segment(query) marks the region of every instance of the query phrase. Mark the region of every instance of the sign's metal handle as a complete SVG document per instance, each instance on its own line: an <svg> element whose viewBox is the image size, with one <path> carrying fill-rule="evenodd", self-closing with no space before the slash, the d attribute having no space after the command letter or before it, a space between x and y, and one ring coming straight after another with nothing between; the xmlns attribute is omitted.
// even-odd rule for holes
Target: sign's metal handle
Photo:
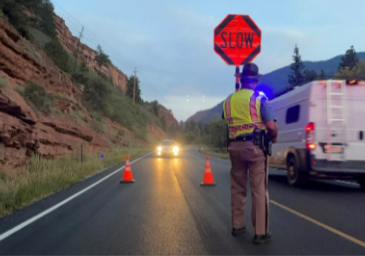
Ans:
<svg viewBox="0 0 365 256"><path fill-rule="evenodd" d="M239 70L239 66L236 66L235 73L236 78L235 89L236 93L239 89L239 81L240 75Z"/></svg>

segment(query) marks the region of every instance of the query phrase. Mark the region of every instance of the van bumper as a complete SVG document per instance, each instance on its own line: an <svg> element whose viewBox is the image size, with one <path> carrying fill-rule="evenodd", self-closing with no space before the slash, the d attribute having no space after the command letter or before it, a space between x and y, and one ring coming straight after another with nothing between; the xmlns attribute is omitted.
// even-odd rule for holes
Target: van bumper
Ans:
<svg viewBox="0 0 365 256"><path fill-rule="evenodd" d="M310 169L309 174L313 176L317 176L319 178L339 178L343 179L345 178L352 179L356 179L360 177L364 177L365 173L365 161L337 161L317 160L312 157L312 161L310 163L311 168Z"/></svg>

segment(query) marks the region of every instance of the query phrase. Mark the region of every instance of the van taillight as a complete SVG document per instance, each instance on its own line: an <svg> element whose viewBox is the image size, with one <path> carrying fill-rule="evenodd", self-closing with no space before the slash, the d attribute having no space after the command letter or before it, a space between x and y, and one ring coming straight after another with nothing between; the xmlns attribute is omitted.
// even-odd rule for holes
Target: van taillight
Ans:
<svg viewBox="0 0 365 256"><path fill-rule="evenodd" d="M307 148L311 150L314 150L316 148L316 144L314 143L307 143Z"/></svg>
<svg viewBox="0 0 365 256"><path fill-rule="evenodd" d="M351 79L353 80L346 80L346 84L349 85L357 85L358 83L359 82L355 79Z"/></svg>
<svg viewBox="0 0 365 256"><path fill-rule="evenodd" d="M307 124L305 128L306 132L306 139L307 149L313 150L316 149L316 144L314 142L315 128L315 124L312 122L311 122Z"/></svg>
<svg viewBox="0 0 365 256"><path fill-rule="evenodd" d="M312 121L310 124L309 122L305 128L306 131L313 131L315 129L315 125Z"/></svg>

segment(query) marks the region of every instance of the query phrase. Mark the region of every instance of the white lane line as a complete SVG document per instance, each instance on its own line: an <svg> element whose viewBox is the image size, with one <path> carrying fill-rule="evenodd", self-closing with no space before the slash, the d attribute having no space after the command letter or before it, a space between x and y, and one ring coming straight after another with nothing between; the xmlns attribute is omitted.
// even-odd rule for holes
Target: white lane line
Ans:
<svg viewBox="0 0 365 256"><path fill-rule="evenodd" d="M22 229L41 218L50 213L54 211L70 201L81 195L89 190L102 182L112 176L118 173L126 167L124 166L103 178L82 190L48 209L25 221L0 235L0 242L18 231ZM152 153L149 153L131 162L131 164L132 164L151 154Z"/></svg>

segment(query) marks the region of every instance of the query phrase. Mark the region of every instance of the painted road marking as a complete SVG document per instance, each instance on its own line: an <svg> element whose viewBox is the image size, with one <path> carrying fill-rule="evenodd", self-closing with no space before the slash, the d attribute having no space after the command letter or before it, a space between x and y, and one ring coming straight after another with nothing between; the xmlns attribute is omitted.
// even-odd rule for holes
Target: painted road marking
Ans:
<svg viewBox="0 0 365 256"><path fill-rule="evenodd" d="M294 214L323 228L344 238L351 241L356 244L360 246L365 248L365 242L355 238L340 231L329 226L314 219L296 211L281 204L275 201L271 200L270 201L271 203L281 208Z"/></svg>
<svg viewBox="0 0 365 256"><path fill-rule="evenodd" d="M70 201L81 195L89 190L102 182L112 176L118 173L126 167L124 166L103 178L84 189L73 195L64 200L50 208L25 221L0 235L0 241L1 241L29 225L37 220L54 211ZM152 153L149 153L131 162L131 164L132 164L142 159Z"/></svg>

